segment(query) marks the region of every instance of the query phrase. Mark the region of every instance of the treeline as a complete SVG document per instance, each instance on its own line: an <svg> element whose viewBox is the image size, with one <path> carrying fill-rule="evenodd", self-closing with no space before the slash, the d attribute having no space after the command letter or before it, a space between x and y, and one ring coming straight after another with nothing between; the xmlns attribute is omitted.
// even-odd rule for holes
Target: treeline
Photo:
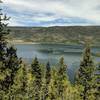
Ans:
<svg viewBox="0 0 100 100"><path fill-rule="evenodd" d="M76 75L75 82L75 84L71 84L68 78L67 73L67 66L64 62L64 58L62 57L59 61L57 65L53 67L51 67L49 61L48 62L46 65L40 64L36 56L35 58L30 66L26 65L20 57L19 59L16 53L17 49L12 46L8 46L6 40L8 33L9 35L10 30L7 29L7 24L6 24L2 22L6 21L10 19L6 17L8 16L2 14L1 9L0 11L0 100L100 100L100 65L96 65L92 58L91 54L91 50L89 45L86 45L85 48L83 55L82 61L80 63L80 67Z"/></svg>

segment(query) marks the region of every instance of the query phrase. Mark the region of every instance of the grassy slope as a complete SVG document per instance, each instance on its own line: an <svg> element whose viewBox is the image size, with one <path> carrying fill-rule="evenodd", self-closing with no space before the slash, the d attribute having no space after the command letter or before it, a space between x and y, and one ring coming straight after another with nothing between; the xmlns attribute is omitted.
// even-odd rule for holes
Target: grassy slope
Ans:
<svg viewBox="0 0 100 100"><path fill-rule="evenodd" d="M92 38L93 42L96 43L100 43L100 26L74 26L73 27L71 26L67 27L67 26L58 27L57 26L53 27L9 27L11 30L11 34L9 35L9 39L11 40L15 39L19 39L23 40L27 42L50 42L65 43L69 43L67 42L74 43L79 43L79 42L84 40L85 37L89 37Z"/></svg>

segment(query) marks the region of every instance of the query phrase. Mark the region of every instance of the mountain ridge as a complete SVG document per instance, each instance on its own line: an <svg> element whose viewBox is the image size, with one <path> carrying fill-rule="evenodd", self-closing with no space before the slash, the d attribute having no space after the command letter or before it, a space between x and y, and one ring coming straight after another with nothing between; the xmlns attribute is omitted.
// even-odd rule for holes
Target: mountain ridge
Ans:
<svg viewBox="0 0 100 100"><path fill-rule="evenodd" d="M67 42L74 43L80 43L80 41L84 41L84 38L88 37L92 39L93 43L100 43L100 26L59 26L43 27L21 27L17 26L15 27L8 27L11 31L8 37L10 41L11 40L22 40L26 42L49 42L64 43L69 43Z"/></svg>

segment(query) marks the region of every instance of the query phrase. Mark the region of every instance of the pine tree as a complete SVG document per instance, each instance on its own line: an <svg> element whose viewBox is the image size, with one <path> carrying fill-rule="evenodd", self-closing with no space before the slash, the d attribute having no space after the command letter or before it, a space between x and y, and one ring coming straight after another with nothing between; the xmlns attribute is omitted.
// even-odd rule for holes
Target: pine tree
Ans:
<svg viewBox="0 0 100 100"><path fill-rule="evenodd" d="M19 60L17 54L17 50L14 46L10 46L12 47L7 48L7 59L6 66L7 66L13 71L11 72L16 72L18 70L19 66L19 64L22 62L21 57Z"/></svg>
<svg viewBox="0 0 100 100"><path fill-rule="evenodd" d="M51 69L49 61L46 65L46 66L45 70L46 68L45 72L45 76L43 80L45 81L43 82L42 83L42 92L41 90L42 94L42 100L46 100L50 99L50 95L49 91L51 78Z"/></svg>
<svg viewBox="0 0 100 100"><path fill-rule="evenodd" d="M34 100L40 100L41 89L42 83L42 72L41 67L37 58L36 56L31 66L32 68L32 74L35 79L33 80L34 94Z"/></svg>
<svg viewBox="0 0 100 100"><path fill-rule="evenodd" d="M0 90L5 90L6 88L4 82L5 78L8 78L6 77L10 75L10 69L6 68L6 64L5 66L7 57L6 55L7 53L7 44L6 37L9 33L9 30L7 28L7 24L3 23L5 21L9 20L9 18L7 18L7 16L2 13L2 9L0 9L0 63L2 63L2 66L0 68L0 76L1 76L3 77L2 80L0 80ZM2 76L2 75L3 73L4 77Z"/></svg>
<svg viewBox="0 0 100 100"><path fill-rule="evenodd" d="M6 64L5 65L8 70L10 70L10 75L8 76L6 76L5 80L3 82L6 89L10 88L9 87L9 86L13 85L13 81L17 71L21 63L21 58L20 60L17 56L16 49L15 48L11 46L12 47L7 48L7 52L6 57L7 55Z"/></svg>
<svg viewBox="0 0 100 100"><path fill-rule="evenodd" d="M62 57L60 60L58 65L53 67L51 70L51 78L49 91L50 99L48 100L81 100L78 89L76 87L72 86L68 79L67 74L67 67L64 62L64 58Z"/></svg>
<svg viewBox="0 0 100 100"><path fill-rule="evenodd" d="M9 33L9 30L7 28L7 24L4 24L3 21L6 21L10 19L6 17L8 16L4 15L3 16L2 9L0 9L0 61L6 62L5 61L6 57L6 53L7 45L6 37Z"/></svg>
<svg viewBox="0 0 100 100"><path fill-rule="evenodd" d="M27 86L27 90L28 100L34 100L34 86L33 85L35 78L32 74L31 72L33 71L30 69L28 69L27 74L28 79Z"/></svg>
<svg viewBox="0 0 100 100"><path fill-rule="evenodd" d="M58 70L56 67L57 66L53 66L51 70L51 78L49 92L50 96L50 100L59 100L58 97L58 87L57 89L58 83L58 72L57 74Z"/></svg>
<svg viewBox="0 0 100 100"><path fill-rule="evenodd" d="M76 81L77 85L82 86L83 86L83 91L82 89L81 95L83 100L88 100L88 91L92 88L92 84L91 84L93 81L94 77L95 65L92 59L91 54L91 50L89 45L86 45L85 52L84 50L83 56L83 60L81 62L79 70L77 76L77 83Z"/></svg>
<svg viewBox="0 0 100 100"><path fill-rule="evenodd" d="M3 69L5 69L5 64L4 66L3 62L0 62L0 100L4 100L5 95L5 91L3 91L3 83L2 83L8 73L7 72L9 71Z"/></svg>
<svg viewBox="0 0 100 100"><path fill-rule="evenodd" d="M62 99L60 100L64 100L64 92L67 85L66 82L68 80L67 77L67 65L65 65L64 60L64 59L62 56L59 62L58 76L58 96Z"/></svg>
<svg viewBox="0 0 100 100"><path fill-rule="evenodd" d="M46 76L45 74L46 81L47 86L50 82L51 78L51 72L50 63L48 62L46 66Z"/></svg>
<svg viewBox="0 0 100 100"><path fill-rule="evenodd" d="M16 75L14 78L14 82L10 89L9 90L9 96L10 100L27 100L28 98L27 87L28 83L27 70L26 66L23 62L20 64L20 68L17 70Z"/></svg>
<svg viewBox="0 0 100 100"><path fill-rule="evenodd" d="M1 62L3 66L0 67L0 70L1 74L0 72L1 76L5 71L5 76L2 81L1 79L0 82L0 90L4 90L5 91L9 89L9 88L13 83L13 79L20 63L20 61L17 56L16 50L15 48L11 46L12 47L8 47L7 44L8 44L6 40L7 36L8 35L10 31L7 27L8 24L6 24L3 22L9 20L9 18L5 15L3 14L1 8L0 10L0 62Z"/></svg>
<svg viewBox="0 0 100 100"><path fill-rule="evenodd" d="M49 96L49 87L51 79L51 72L50 63L48 62L46 66L46 77L45 75L46 81L46 94L45 92L46 96L46 100L47 100L47 99Z"/></svg>
<svg viewBox="0 0 100 100"><path fill-rule="evenodd" d="M67 72L67 66L64 62L64 58L62 57L60 60L58 66L60 67L56 67L53 71L52 76L53 74L51 82L51 93L52 91L51 95L51 99L58 100L65 100L66 96L66 91L68 91L68 87L70 86L70 82L68 81Z"/></svg>

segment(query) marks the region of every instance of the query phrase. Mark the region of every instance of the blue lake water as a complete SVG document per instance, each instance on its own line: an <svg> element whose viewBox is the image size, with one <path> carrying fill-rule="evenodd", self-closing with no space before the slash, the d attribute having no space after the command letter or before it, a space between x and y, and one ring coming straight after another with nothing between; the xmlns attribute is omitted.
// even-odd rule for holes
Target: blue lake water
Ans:
<svg viewBox="0 0 100 100"><path fill-rule="evenodd" d="M33 59L33 58L37 56L39 60L41 63L45 63L46 64L48 60L50 61L51 65L51 66L56 65L59 61L60 57L62 57L63 56L68 67L68 74L71 81L75 80L74 79L75 73L76 73L78 68L79 68L79 66L82 56L83 47L78 45L77 46L75 45L71 45L55 44L17 44L15 45L17 49L17 53L19 57L23 57L23 58L27 63L31 63ZM100 48L98 47L94 47L96 48L92 48L92 51L93 53L100 52ZM95 61L96 62L100 62L100 57L93 57L93 58Z"/></svg>

